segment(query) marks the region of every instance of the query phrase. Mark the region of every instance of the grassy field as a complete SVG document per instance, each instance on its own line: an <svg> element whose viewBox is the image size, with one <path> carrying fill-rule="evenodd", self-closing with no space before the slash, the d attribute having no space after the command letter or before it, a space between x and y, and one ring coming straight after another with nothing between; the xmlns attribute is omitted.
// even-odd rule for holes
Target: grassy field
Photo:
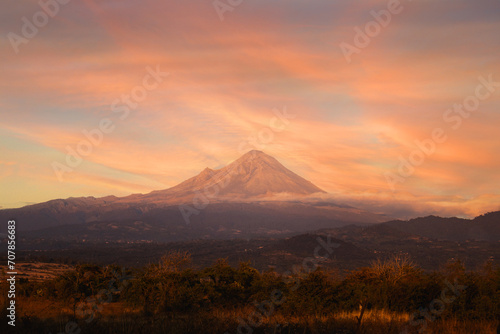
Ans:
<svg viewBox="0 0 500 334"><path fill-rule="evenodd" d="M75 319L72 315L72 310L60 303L47 304L42 302L34 302L27 300L20 300L19 321L16 330L9 330L8 333L65 333L67 324L73 322L77 323L81 333L105 334L120 333L170 333L174 334L181 333L305 333L367 333L380 334L419 333L419 327L411 326L409 322L410 315L406 313L394 313L382 310L370 310L365 313L361 327L358 330L358 322L359 312L342 312L325 315L289 316L278 313L268 317L256 318L254 324L248 321L254 309L250 308L233 310L218 309L194 314L173 313L147 318L142 316L139 309L133 309L121 303L110 303L104 306L97 319L87 324L84 319ZM477 321L453 319L431 321L424 333L473 334L496 334L499 321Z"/></svg>
<svg viewBox="0 0 500 334"><path fill-rule="evenodd" d="M235 269L222 260L209 267L196 270L189 268L189 255L175 254L155 264L132 270L114 266L98 266L90 264L71 266L42 263L27 263L17 267L24 270L16 287L16 328L8 327L5 319L0 325L2 333L78 334L147 333L215 333L228 334L237 333L346 333L401 334L406 333L497 334L500 305L500 268L488 264L479 272L466 271L461 263L451 263L443 272L425 273L411 263L404 261L374 262L371 267L356 270L346 277L338 278L335 273L318 270L288 275L267 272L261 273L245 262ZM1 318L7 319L7 291L6 276L3 272L0 289ZM456 296L452 295L453 286L460 287ZM440 303L444 308L433 307ZM418 314L423 309L428 312Z"/></svg>

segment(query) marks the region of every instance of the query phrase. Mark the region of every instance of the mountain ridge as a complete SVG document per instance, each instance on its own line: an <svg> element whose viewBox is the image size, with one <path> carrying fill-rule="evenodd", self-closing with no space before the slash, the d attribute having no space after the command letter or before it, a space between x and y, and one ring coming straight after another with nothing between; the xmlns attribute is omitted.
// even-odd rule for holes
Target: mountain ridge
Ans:
<svg viewBox="0 0 500 334"><path fill-rule="evenodd" d="M383 225L388 226L403 232L428 238L458 241L471 240L477 240L500 241L500 211L486 213L472 219L468 219L453 217L441 217L432 215L424 217L420 217L404 221L400 220L394 220L383 223Z"/></svg>

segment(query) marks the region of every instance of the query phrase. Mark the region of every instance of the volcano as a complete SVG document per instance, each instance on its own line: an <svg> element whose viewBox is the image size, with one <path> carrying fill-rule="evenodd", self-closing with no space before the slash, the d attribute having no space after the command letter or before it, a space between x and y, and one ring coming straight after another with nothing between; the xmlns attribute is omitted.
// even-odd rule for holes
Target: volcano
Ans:
<svg viewBox="0 0 500 334"><path fill-rule="evenodd" d="M283 166L279 161L261 151L254 150L247 153L226 167L216 170L207 168L198 175L187 180L178 185L168 189L154 192L143 196L143 199L155 200L171 198L179 200L191 196L200 191L209 197L222 197L228 199L244 199L264 197L280 194L285 194L298 196L319 193L325 193L322 189Z"/></svg>

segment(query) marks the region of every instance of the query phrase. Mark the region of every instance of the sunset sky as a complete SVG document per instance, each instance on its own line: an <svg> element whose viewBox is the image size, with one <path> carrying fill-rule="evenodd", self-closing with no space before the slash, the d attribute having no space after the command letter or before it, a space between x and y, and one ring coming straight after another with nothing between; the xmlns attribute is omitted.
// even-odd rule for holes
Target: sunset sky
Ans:
<svg viewBox="0 0 500 334"><path fill-rule="evenodd" d="M252 148L262 150L338 199L378 211L470 216L500 209L500 0L404 0L397 6L383 26L375 22L374 13L387 10L389 1L277 0L243 0L236 7L225 2L202 1L60 0L46 0L54 17L41 13L39 1L5 0L0 4L1 57L0 96L0 207L9 208L64 197L122 195L169 188L207 168L219 169ZM441 141L422 154L415 141L430 143L436 128ZM67 162L68 149L88 153L70 167ZM400 173L400 160L419 160L410 173ZM369 41L360 47L358 31L371 28ZM90 148L80 143L88 141L84 131L99 133ZM358 51L346 56L340 47L347 44ZM460 113L452 108L465 104ZM275 117L286 114L285 121Z"/></svg>

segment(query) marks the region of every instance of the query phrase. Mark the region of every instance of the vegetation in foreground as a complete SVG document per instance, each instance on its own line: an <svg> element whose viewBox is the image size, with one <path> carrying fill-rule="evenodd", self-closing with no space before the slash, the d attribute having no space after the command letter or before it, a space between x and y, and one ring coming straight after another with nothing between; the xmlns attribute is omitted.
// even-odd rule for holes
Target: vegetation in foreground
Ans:
<svg viewBox="0 0 500 334"><path fill-rule="evenodd" d="M241 263L236 269L220 259L210 267L199 270L190 267L190 257L186 254L174 253L165 257L157 264L146 266L138 270L129 270L116 266L79 265L71 270L45 281L21 280L17 286L17 310L16 329L6 328L14 333L268 333L496 333L500 317L500 267L487 262L480 270L469 271L459 262L450 263L439 272L425 273L406 258L397 257L387 261L376 261L371 266L353 271L345 277L340 277L336 272L313 268L309 270L299 267L281 275L273 271L259 272L248 263ZM7 319L7 282L2 278L1 285L2 318ZM7 327L5 321L0 326Z"/></svg>

